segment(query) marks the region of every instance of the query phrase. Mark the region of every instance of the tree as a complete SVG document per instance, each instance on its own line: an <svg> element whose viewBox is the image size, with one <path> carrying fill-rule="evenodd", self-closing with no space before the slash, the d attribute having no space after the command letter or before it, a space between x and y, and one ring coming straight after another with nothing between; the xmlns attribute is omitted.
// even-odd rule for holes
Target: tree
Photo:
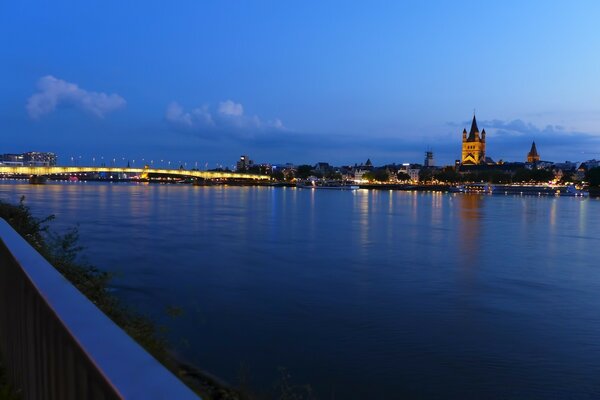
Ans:
<svg viewBox="0 0 600 400"><path fill-rule="evenodd" d="M585 178L587 182L588 182L590 187L599 187L600 185L600 167L595 167L597 168L592 168L587 171L585 175Z"/></svg>
<svg viewBox="0 0 600 400"><path fill-rule="evenodd" d="M299 165L297 169L296 174L296 178L301 179L306 179L311 175L313 170L313 166L309 165Z"/></svg>
<svg viewBox="0 0 600 400"><path fill-rule="evenodd" d="M275 169L274 169L271 174L271 178L272 178L279 181L283 181L285 177L283 172L281 170Z"/></svg>
<svg viewBox="0 0 600 400"><path fill-rule="evenodd" d="M422 182L427 182L432 180L433 178L433 173L431 169L425 168L423 169L421 169L419 173L419 181Z"/></svg>
<svg viewBox="0 0 600 400"><path fill-rule="evenodd" d="M571 171L562 171L562 175L560 179L560 182L563 183L572 182L576 180L575 174ZM586 180L587 178L587 173L586 175Z"/></svg>
<svg viewBox="0 0 600 400"><path fill-rule="evenodd" d="M410 176L406 173L402 172L398 172L397 177L398 180L401 181L407 181L411 180Z"/></svg>
<svg viewBox="0 0 600 400"><path fill-rule="evenodd" d="M379 169L377 170L371 171L364 173L363 178L369 181L385 182L389 181L389 172L385 169Z"/></svg>
<svg viewBox="0 0 600 400"><path fill-rule="evenodd" d="M441 182L452 183L460 182L461 181L461 177L459 173L454 170L455 169L449 168L451 169L445 169L441 172L436 175L435 178Z"/></svg>
<svg viewBox="0 0 600 400"><path fill-rule="evenodd" d="M327 179L334 180L341 180L342 178L342 174L333 170L329 170L325 175L326 180Z"/></svg>

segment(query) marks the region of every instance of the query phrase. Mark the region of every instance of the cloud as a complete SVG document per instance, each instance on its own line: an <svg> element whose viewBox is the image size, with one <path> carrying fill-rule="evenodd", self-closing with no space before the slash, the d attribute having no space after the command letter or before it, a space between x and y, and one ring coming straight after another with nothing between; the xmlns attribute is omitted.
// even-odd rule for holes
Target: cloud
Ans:
<svg viewBox="0 0 600 400"><path fill-rule="evenodd" d="M598 156L594 149L598 149L600 145L600 135L596 133L579 131L574 129L569 129L561 125L553 124L538 125L521 119L505 120L494 119L478 121L479 129L485 129L487 133L486 153L496 160L501 159L508 161L523 161L531 146L531 142L535 140L538 151L544 160L557 161L571 160L580 161ZM464 126L470 126L470 121L465 121L461 124L451 123L446 124L456 130L457 136ZM458 139L456 144L460 145Z"/></svg>
<svg viewBox="0 0 600 400"><path fill-rule="evenodd" d="M60 105L79 108L96 116L102 118L105 114L124 107L127 104L124 98L116 94L110 94L88 91L81 88L77 85L49 75L41 78L38 82L38 87L39 91L31 96L27 102L26 108L30 117L34 119L38 119L47 114L51 113Z"/></svg>
<svg viewBox="0 0 600 400"><path fill-rule="evenodd" d="M172 126L186 129L186 130L200 133L215 132L219 132L225 135L241 137L254 137L255 134L267 131L281 131L286 129L282 121L277 118L270 120L264 121L256 115L250 116L244 114L244 106L231 100L226 100L219 103L215 113L211 111L208 105L196 108L190 111L186 111L179 103L173 102L168 105L165 114L165 118Z"/></svg>
<svg viewBox="0 0 600 400"><path fill-rule="evenodd" d="M213 118L208 110L208 106L204 106L193 109L191 112L185 112L183 108L176 102L172 102L167 108L165 117L169 122L189 127L200 125L205 126L214 126Z"/></svg>
<svg viewBox="0 0 600 400"><path fill-rule="evenodd" d="M242 104L238 103L236 103L230 100L227 100L223 102L220 102L218 111L223 115L241 117L243 114L243 108Z"/></svg>
<svg viewBox="0 0 600 400"><path fill-rule="evenodd" d="M531 136L566 133L564 127L559 125L547 125L541 129L532 123L517 119L509 121L504 121L495 119L488 121L483 121L479 124L489 130L492 129L499 135L522 135Z"/></svg>

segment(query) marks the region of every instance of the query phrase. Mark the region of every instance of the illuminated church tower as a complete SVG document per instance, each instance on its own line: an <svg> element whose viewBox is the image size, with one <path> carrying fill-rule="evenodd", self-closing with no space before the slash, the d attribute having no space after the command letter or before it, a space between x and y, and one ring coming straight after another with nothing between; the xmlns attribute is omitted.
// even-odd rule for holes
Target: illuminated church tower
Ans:
<svg viewBox="0 0 600 400"><path fill-rule="evenodd" d="M540 161L540 157L537 151L536 147L535 142L533 142L531 148L531 149L527 156L527 162L530 163L535 163Z"/></svg>
<svg viewBox="0 0 600 400"><path fill-rule="evenodd" d="M462 141L462 165L479 165L485 163L485 148L486 134L485 129L480 133L478 129L476 119L474 114L470 131L468 135L466 129L463 130Z"/></svg>

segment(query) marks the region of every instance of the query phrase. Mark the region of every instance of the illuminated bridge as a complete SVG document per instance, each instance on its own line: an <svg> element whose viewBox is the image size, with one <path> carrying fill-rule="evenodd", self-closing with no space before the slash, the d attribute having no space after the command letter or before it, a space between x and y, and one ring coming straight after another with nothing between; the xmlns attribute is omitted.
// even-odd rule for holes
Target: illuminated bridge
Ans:
<svg viewBox="0 0 600 400"><path fill-rule="evenodd" d="M46 167L14 166L0 166L0 175L42 176L65 175L102 173L113 174L125 174L138 176L142 179L147 179L150 174L175 177L188 178L215 179L236 179L259 180L270 180L269 176L256 174L240 173L221 171L207 171L175 169L133 168L105 167L81 167L77 166L67 167L54 166Z"/></svg>

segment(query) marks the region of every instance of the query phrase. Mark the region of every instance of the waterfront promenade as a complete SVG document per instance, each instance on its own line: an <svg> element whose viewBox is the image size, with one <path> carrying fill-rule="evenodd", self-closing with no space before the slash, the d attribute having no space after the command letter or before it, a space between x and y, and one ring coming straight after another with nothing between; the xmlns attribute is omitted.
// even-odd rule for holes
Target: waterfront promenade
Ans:
<svg viewBox="0 0 600 400"><path fill-rule="evenodd" d="M0 197L12 201L25 194L27 204L40 216L56 214L55 228L62 231L77 224L86 256L96 267L115 273L114 292L127 304L143 311L169 328L168 336L176 351L190 362L236 386L243 365L251 388L270 388L279 380L279 367L284 367L294 385L310 385L316 398L328 398L332 392L343 398L509 398L515 391L532 400L564 395L579 398L600 396L596 377L600 370L600 353L597 348L599 274L593 254L600 232L593 218L599 213L600 201L591 198L396 191L387 190L323 191L296 188L88 183L84 184L52 183L41 185L0 181ZM166 310L181 310L175 317Z"/></svg>

